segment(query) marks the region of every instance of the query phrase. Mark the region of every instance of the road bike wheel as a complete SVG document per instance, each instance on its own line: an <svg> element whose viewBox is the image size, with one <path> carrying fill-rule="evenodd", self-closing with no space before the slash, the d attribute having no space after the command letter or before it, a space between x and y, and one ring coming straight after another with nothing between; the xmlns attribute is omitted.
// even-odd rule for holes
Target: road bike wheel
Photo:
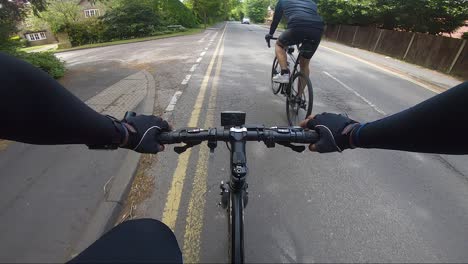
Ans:
<svg viewBox="0 0 468 264"><path fill-rule="evenodd" d="M286 103L286 109L288 121L290 126L299 125L300 121L304 120L307 117L312 114L313 100L313 90L312 85L310 79L300 72L297 72L293 77L291 82L288 88L288 93ZM299 88L301 84L304 85L303 93L299 96Z"/></svg>
<svg viewBox="0 0 468 264"><path fill-rule="evenodd" d="M236 192L230 192L230 203L228 207L229 219L229 252L231 263L244 263L244 245L243 210L244 206L243 201L244 190Z"/></svg>
<svg viewBox="0 0 468 264"><path fill-rule="evenodd" d="M271 84L272 90L275 95L281 90L283 84L277 83L272 80L273 76L281 72L281 68L279 65L277 58L275 57L274 61L273 61L271 77Z"/></svg>

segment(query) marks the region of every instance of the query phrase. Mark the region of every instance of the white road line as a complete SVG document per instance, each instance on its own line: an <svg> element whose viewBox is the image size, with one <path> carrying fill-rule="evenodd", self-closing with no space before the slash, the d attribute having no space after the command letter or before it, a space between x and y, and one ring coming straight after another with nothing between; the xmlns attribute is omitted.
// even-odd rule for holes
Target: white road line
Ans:
<svg viewBox="0 0 468 264"><path fill-rule="evenodd" d="M203 38L198 41L199 42L204 42L206 38L211 34L209 33L208 33L204 35Z"/></svg>
<svg viewBox="0 0 468 264"><path fill-rule="evenodd" d="M206 53L206 51L203 51L200 55L200 57L203 57Z"/></svg>
<svg viewBox="0 0 468 264"><path fill-rule="evenodd" d="M181 84L184 85L186 85L190 79L191 77L191 75L189 74L187 75L186 76L184 80L183 80Z"/></svg>
<svg viewBox="0 0 468 264"><path fill-rule="evenodd" d="M370 101L361 95L356 91L344 83L333 76L329 73L325 71L322 72L325 74L336 81L348 90L353 93L358 97L361 99L374 109L374 110L383 115L386 115L386 113Z"/></svg>
<svg viewBox="0 0 468 264"><path fill-rule="evenodd" d="M418 85L426 89L438 94L442 92L441 91L433 88L425 84L415 80L409 77L391 70L385 68L373 63L357 57L331 48L324 45L321 45L321 47L339 54L349 57L378 69L389 74L393 75L410 82L414 84Z"/></svg>
<svg viewBox="0 0 468 264"><path fill-rule="evenodd" d="M198 65L199 64L194 64L189 71L192 72L194 72L196 68Z"/></svg>
<svg viewBox="0 0 468 264"><path fill-rule="evenodd" d="M210 40L210 42L214 41L215 37L217 36L218 32L216 32Z"/></svg>
<svg viewBox="0 0 468 264"><path fill-rule="evenodd" d="M208 50L207 46L205 49L206 50Z"/></svg>
<svg viewBox="0 0 468 264"><path fill-rule="evenodd" d="M177 102L179 98L182 94L182 91L177 91L173 96L169 104L165 110L165 112L169 112L173 111Z"/></svg>
<svg viewBox="0 0 468 264"><path fill-rule="evenodd" d="M197 63L201 62L202 58L203 57L199 57L196 61L196 63Z"/></svg>

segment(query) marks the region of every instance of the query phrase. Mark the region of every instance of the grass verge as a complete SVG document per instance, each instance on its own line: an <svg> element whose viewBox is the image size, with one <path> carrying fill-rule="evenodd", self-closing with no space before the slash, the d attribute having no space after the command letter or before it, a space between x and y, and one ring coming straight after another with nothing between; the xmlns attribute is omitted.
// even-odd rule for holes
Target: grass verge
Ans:
<svg viewBox="0 0 468 264"><path fill-rule="evenodd" d="M47 44L45 45L35 46L23 48L20 49L20 51L27 52L44 51L51 51L56 49L57 45L58 44Z"/></svg>
<svg viewBox="0 0 468 264"><path fill-rule="evenodd" d="M100 43L84 45L67 49L56 50L55 53L57 53L76 50L93 48L109 46L116 45L126 44L131 43L148 41L173 37L179 36L196 34L201 32L205 29L201 28L192 28L182 32L178 32L162 35L148 37L131 39L125 40L121 40L109 42Z"/></svg>

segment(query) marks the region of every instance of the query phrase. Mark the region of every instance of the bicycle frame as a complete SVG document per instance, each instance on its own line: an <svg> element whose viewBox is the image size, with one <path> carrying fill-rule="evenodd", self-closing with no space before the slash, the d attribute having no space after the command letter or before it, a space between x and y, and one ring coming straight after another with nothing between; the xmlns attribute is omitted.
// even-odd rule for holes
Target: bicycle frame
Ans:
<svg viewBox="0 0 468 264"><path fill-rule="evenodd" d="M230 180L227 184L221 182L221 204L229 213L230 254L232 263L244 263L244 234L243 229L244 213L243 211L248 202L248 197L246 177L248 173L246 151L246 141L253 141L262 142L269 148L273 148L277 144L290 148L299 153L304 151L306 147L302 145L295 145L291 143L308 144L312 144L318 141L318 134L314 131L305 130L298 127L269 127L254 125L245 125L245 113L237 111L227 111L221 113L221 122L222 128L218 128L202 129L198 128L182 129L174 131L161 133L158 137L158 141L162 144L172 144L185 143L185 145L174 147L174 151L179 154L183 153L188 149L207 141L211 152L216 149L218 141L227 142L230 146L230 169L231 173Z"/></svg>
<svg viewBox="0 0 468 264"><path fill-rule="evenodd" d="M297 72L298 72L298 68L300 60L300 58L302 54L302 52L298 44L296 46L299 51L297 58L293 55L293 51L290 52L291 47L293 49L295 48L290 46L286 49L285 50L287 54L288 57L293 61L294 65L290 75L290 80L288 85L283 85L282 84L282 89L286 86L286 90L285 91L288 96L290 95L290 91L292 84L292 79Z"/></svg>

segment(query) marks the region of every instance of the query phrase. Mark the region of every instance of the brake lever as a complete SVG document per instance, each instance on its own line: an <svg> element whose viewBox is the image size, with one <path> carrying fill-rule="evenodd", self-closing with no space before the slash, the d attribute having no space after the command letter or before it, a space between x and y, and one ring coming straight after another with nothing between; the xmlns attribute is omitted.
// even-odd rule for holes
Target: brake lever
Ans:
<svg viewBox="0 0 468 264"><path fill-rule="evenodd" d="M279 142L275 142L278 144L289 148L296 152L301 153L304 151L305 151L306 147L301 145L294 145L290 143Z"/></svg>
<svg viewBox="0 0 468 264"><path fill-rule="evenodd" d="M188 143L183 146L178 146L174 147L174 151L178 154L182 154L183 153L188 149L193 147L202 143L201 141L199 142L194 142Z"/></svg>

